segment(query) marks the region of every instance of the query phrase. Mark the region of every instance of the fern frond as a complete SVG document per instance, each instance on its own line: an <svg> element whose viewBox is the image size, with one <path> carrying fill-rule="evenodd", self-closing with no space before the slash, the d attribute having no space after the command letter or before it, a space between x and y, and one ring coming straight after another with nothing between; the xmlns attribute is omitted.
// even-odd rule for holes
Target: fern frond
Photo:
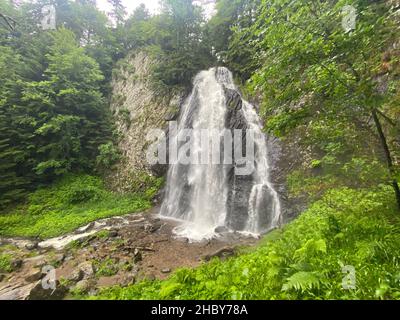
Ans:
<svg viewBox="0 0 400 320"><path fill-rule="evenodd" d="M290 277L288 278L286 283L282 286L282 291L288 291L292 290L301 291L305 291L309 289L319 288L321 282L319 278L315 273L316 272L306 272L302 271L294 274Z"/></svg>

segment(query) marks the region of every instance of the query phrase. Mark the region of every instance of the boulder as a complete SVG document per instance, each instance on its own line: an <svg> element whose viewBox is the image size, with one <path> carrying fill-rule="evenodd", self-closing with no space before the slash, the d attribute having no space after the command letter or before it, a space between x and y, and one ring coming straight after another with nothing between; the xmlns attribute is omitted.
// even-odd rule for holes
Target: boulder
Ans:
<svg viewBox="0 0 400 320"><path fill-rule="evenodd" d="M82 280L78 282L74 288L74 290L76 290L80 292L85 293L89 292L91 288L91 284L89 280Z"/></svg>
<svg viewBox="0 0 400 320"><path fill-rule="evenodd" d="M207 255L203 257L203 260L208 261L209 261L214 258L217 257L221 259L226 259L224 258L230 257L235 255L235 250L234 248L226 247L219 250L214 253Z"/></svg>
<svg viewBox="0 0 400 320"><path fill-rule="evenodd" d="M63 253L58 253L60 254L56 254L54 257L53 256L52 263L57 264L62 264L60 263L64 262L65 259L65 255Z"/></svg>
<svg viewBox="0 0 400 320"><path fill-rule="evenodd" d="M225 226L219 226L221 227L217 227L215 230L215 233L219 234L228 233L229 233L229 229Z"/></svg>
<svg viewBox="0 0 400 320"><path fill-rule="evenodd" d="M28 284L28 285L21 283L13 283L15 284L5 286L0 288L0 300L24 300L28 299L30 293L35 284Z"/></svg>
<svg viewBox="0 0 400 320"><path fill-rule="evenodd" d="M159 222L149 223L145 224L143 227L145 232L150 233L150 234L154 233L159 230L162 226L162 222L158 221Z"/></svg>
<svg viewBox="0 0 400 320"><path fill-rule="evenodd" d="M16 259L11 262L11 266L13 270L16 270L21 268L23 264L23 260L19 259Z"/></svg>
<svg viewBox="0 0 400 320"><path fill-rule="evenodd" d="M92 277L94 274L94 270L92 262L88 261L84 262L79 265L78 265L77 269L81 270L83 273L83 278L86 279Z"/></svg>
<svg viewBox="0 0 400 320"><path fill-rule="evenodd" d="M29 293L28 300L62 300L66 295L68 291L68 290L57 281L56 280L56 285L54 290L52 289L45 289L42 284L42 281L39 280L30 291Z"/></svg>
<svg viewBox="0 0 400 320"><path fill-rule="evenodd" d="M40 255L35 257L25 259L25 262L28 263L32 264L34 267L39 268L40 268L48 264L47 259L44 255Z"/></svg>
<svg viewBox="0 0 400 320"><path fill-rule="evenodd" d="M38 280L42 279L43 275L42 271L37 269L33 269L32 271L25 276L25 281L29 283L37 282Z"/></svg>
<svg viewBox="0 0 400 320"><path fill-rule="evenodd" d="M136 280L136 275L134 274L128 274L124 276L123 276L121 281L120 284L122 287L127 286L135 284Z"/></svg>
<svg viewBox="0 0 400 320"><path fill-rule="evenodd" d="M83 270L82 270L79 268L75 268L69 275L65 277L66 280L74 282L77 282L81 281L84 277L85 276Z"/></svg>

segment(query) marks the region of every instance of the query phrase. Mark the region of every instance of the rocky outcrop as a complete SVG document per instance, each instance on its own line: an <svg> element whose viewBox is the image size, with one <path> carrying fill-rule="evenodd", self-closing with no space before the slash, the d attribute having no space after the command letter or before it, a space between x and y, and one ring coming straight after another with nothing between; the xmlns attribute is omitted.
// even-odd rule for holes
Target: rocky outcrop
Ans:
<svg viewBox="0 0 400 320"><path fill-rule="evenodd" d="M248 218L248 201L253 185L253 179L252 175L235 175L235 169L236 163L229 168L228 175L228 183L229 187L227 204L228 213L226 222L228 227L234 230L244 230ZM233 134L233 130L238 129L243 130L243 134L242 139L243 143L242 150L245 150L246 140L245 133L248 128L246 120L242 110L243 104L242 98L238 91L224 88L227 106L228 108L226 119L226 128L232 130L232 136Z"/></svg>
<svg viewBox="0 0 400 320"><path fill-rule="evenodd" d="M147 174L161 176L165 174L167 167L163 166L152 167L147 163L146 152L150 144L146 139L149 132L154 129L166 130L169 121L175 120L179 114L180 106L184 97L182 92L173 90L166 92L157 88L152 79L152 71L157 62L142 51L131 55L121 61L113 74L111 108L114 117L119 139L119 147L124 157L109 177L110 184L113 189L120 192L129 191L134 184L140 179L139 175Z"/></svg>

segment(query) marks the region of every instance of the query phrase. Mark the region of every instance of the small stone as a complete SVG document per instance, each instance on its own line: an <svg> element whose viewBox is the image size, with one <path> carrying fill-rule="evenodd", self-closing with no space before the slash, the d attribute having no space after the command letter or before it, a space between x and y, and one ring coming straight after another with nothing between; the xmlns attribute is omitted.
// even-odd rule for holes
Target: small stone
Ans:
<svg viewBox="0 0 400 320"><path fill-rule="evenodd" d="M110 238L114 238L118 236L118 232L116 230L112 230L109 232L109 236Z"/></svg>
<svg viewBox="0 0 400 320"><path fill-rule="evenodd" d="M86 293L91 289L91 285L89 281L87 280L80 280L76 285L74 289L79 291L80 292Z"/></svg>
<svg viewBox="0 0 400 320"><path fill-rule="evenodd" d="M134 251L133 258L134 256L133 260L135 264L141 261L142 261L142 255L139 249L136 248Z"/></svg>
<svg viewBox="0 0 400 320"><path fill-rule="evenodd" d="M203 260L207 261L207 262L211 260L216 257L221 259L225 259L227 258L235 255L235 250L234 248L226 247L219 250L212 254L207 255L203 257Z"/></svg>
<svg viewBox="0 0 400 320"><path fill-rule="evenodd" d="M149 274L145 276L145 279L149 281L155 281L156 279L155 275L153 274Z"/></svg>
<svg viewBox="0 0 400 320"><path fill-rule="evenodd" d="M13 270L16 270L21 268L23 264L23 261L20 259L15 259L17 260L13 260L11 263L11 266Z"/></svg>
<svg viewBox="0 0 400 320"><path fill-rule="evenodd" d="M25 248L30 251L34 250L38 248L38 243L36 242L33 242L26 244Z"/></svg>
<svg viewBox="0 0 400 320"><path fill-rule="evenodd" d="M65 259L65 255L61 253L60 254L56 254L54 257L53 262L57 264L62 263Z"/></svg>
<svg viewBox="0 0 400 320"><path fill-rule="evenodd" d="M0 282L2 282L6 277L6 275L4 274L0 274Z"/></svg>
<svg viewBox="0 0 400 320"><path fill-rule="evenodd" d="M111 287L116 285L120 285L121 280L119 276L117 275L109 277L100 277L97 281L96 287L99 288L106 288Z"/></svg>
<svg viewBox="0 0 400 320"><path fill-rule="evenodd" d="M171 273L171 269L167 268L164 269L163 268L161 272L164 274L168 274Z"/></svg>
<svg viewBox="0 0 400 320"><path fill-rule="evenodd" d="M128 286L134 284L135 284L136 280L136 276L133 274L129 274L124 277L123 278L121 282L121 286Z"/></svg>
<svg viewBox="0 0 400 320"><path fill-rule="evenodd" d="M72 256L67 256L66 258L65 256L64 262L68 262L74 259L74 257Z"/></svg>
<svg viewBox="0 0 400 320"><path fill-rule="evenodd" d="M145 232L150 234L154 233L159 230L162 226L162 223L160 222L156 222L152 224L148 223L143 226Z"/></svg>
<svg viewBox="0 0 400 320"><path fill-rule="evenodd" d="M25 281L31 283L31 282L35 282L43 278L43 273L39 270L33 270L32 272L25 277Z"/></svg>

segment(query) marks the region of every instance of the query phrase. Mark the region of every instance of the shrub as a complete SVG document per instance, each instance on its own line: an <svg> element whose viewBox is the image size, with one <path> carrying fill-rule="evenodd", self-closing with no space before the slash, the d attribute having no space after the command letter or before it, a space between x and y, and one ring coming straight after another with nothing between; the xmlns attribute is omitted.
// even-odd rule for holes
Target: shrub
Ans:
<svg viewBox="0 0 400 320"><path fill-rule="evenodd" d="M96 159L96 163L98 168L107 169L112 167L120 158L120 154L118 150L112 142L108 142L110 143L104 144L99 146L99 154Z"/></svg>
<svg viewBox="0 0 400 320"><path fill-rule="evenodd" d="M106 190L100 178L86 175L80 175L76 176L68 176L61 180L57 183L50 187L39 189L30 195L28 203L17 208L12 213L5 215L0 215L0 236L21 236L46 238L58 236L67 233L95 220L143 211L151 207L151 202L143 195L133 193L124 195L116 194Z"/></svg>
<svg viewBox="0 0 400 320"><path fill-rule="evenodd" d="M383 186L373 190L360 190L344 188L331 190L320 200L316 202L296 220L288 225L282 230L277 230L268 235L261 246L252 252L224 261L214 260L196 269L183 269L178 271L165 281L144 282L125 288L118 287L106 289L93 299L322 299L400 299L400 256L400 224L392 191L390 187ZM356 290L345 290L342 286L344 275L343 270L344 266L353 266L356 271Z"/></svg>
<svg viewBox="0 0 400 320"><path fill-rule="evenodd" d="M7 273L12 272L13 269L11 263L12 256L8 254L0 254L0 272Z"/></svg>

